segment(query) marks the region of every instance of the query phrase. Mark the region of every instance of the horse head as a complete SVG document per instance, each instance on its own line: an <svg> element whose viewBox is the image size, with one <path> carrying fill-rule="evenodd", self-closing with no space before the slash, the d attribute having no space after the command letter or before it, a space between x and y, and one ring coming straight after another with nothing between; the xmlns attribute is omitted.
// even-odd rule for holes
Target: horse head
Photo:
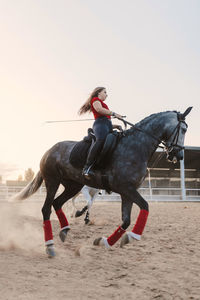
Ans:
<svg viewBox="0 0 200 300"><path fill-rule="evenodd" d="M175 112L177 117L175 121L174 123L173 121L173 127L174 127L172 131L170 129L170 132L165 142L166 151L168 160L174 163L183 159L184 155L184 144L185 134L187 130L188 125L185 121L186 116L189 114L192 109L192 107L188 107L184 113L176 112Z"/></svg>

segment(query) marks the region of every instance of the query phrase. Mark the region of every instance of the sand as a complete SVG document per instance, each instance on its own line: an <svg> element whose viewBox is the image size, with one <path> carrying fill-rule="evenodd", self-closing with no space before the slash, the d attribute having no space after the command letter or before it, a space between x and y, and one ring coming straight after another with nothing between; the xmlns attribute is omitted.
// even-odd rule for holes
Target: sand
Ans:
<svg viewBox="0 0 200 300"><path fill-rule="evenodd" d="M4 300L57 299L139 299L143 300L156 299L200 299L200 203L150 203L150 212L148 221L141 241L137 241L122 248L119 247L119 242L110 250L100 247L93 246L93 240L98 237L110 235L121 222L121 210L120 203L95 202L91 212L92 225L85 225L82 217L76 219L70 218L71 202L64 207L69 217L71 229L64 244L58 239L59 224L54 213L52 213L52 222L56 252L56 258L49 259L45 253L43 236L41 209L43 202L34 202L28 199L21 203L14 203L0 202L0 299ZM132 215L132 229L138 213L138 208L134 204Z"/></svg>

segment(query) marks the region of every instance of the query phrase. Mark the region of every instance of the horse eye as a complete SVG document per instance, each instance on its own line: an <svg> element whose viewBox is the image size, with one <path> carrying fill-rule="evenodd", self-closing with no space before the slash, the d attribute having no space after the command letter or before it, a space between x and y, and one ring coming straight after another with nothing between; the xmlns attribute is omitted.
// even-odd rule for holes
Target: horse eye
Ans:
<svg viewBox="0 0 200 300"><path fill-rule="evenodd" d="M182 133L186 133L187 129L186 128L182 128Z"/></svg>

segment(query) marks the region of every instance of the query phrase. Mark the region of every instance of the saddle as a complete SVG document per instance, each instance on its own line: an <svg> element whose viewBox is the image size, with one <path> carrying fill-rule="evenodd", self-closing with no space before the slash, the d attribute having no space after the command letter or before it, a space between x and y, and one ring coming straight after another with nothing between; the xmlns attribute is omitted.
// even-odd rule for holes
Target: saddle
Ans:
<svg viewBox="0 0 200 300"><path fill-rule="evenodd" d="M78 168L83 168L86 162L88 154L90 150L91 145L92 146L96 139L92 129L90 127L88 130L88 135L81 140L81 141L76 143L72 150L70 154L69 161L72 165L73 167ZM110 158L117 145L118 142L121 135L122 134L116 131L112 131L114 132L108 134L104 143L102 150L96 163L95 164L96 167L102 168L106 165Z"/></svg>

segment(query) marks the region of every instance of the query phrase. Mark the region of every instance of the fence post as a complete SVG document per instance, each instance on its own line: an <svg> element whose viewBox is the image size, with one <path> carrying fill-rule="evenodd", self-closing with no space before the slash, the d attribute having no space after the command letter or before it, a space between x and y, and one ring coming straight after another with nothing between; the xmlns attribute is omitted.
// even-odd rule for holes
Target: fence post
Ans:
<svg viewBox="0 0 200 300"><path fill-rule="evenodd" d="M185 179L184 166L184 153L183 156L183 160L180 160L180 167L181 183L181 197L184 202L186 199L185 183Z"/></svg>

